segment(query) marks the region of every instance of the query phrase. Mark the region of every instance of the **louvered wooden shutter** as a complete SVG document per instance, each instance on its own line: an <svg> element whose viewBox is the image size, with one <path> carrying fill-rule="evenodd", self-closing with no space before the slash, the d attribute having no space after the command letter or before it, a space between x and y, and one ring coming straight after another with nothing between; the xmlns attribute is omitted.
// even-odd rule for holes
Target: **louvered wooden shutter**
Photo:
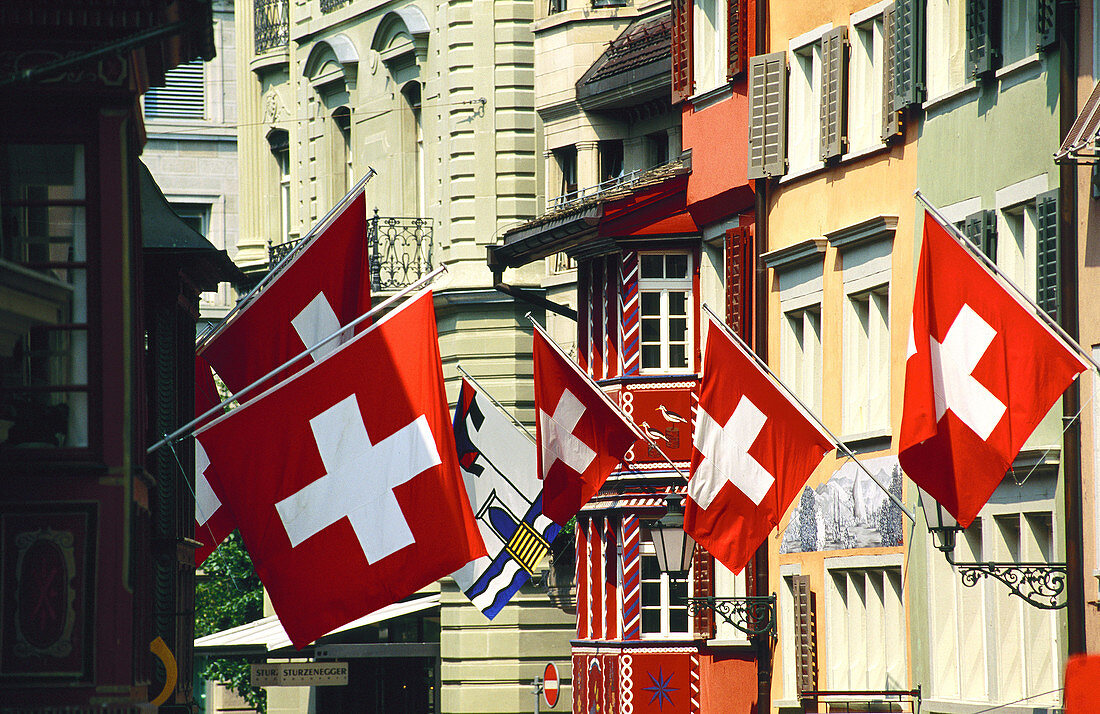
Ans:
<svg viewBox="0 0 1100 714"><path fill-rule="evenodd" d="M845 132L847 85L847 26L841 26L826 33L822 38L822 94L820 110L821 125L819 159L823 161L839 157L844 153L846 141Z"/></svg>
<svg viewBox="0 0 1100 714"><path fill-rule="evenodd" d="M1037 49L1041 51L1049 49L1057 44L1057 0L1037 0Z"/></svg>
<svg viewBox="0 0 1100 714"><path fill-rule="evenodd" d="M967 217L962 224L962 229L967 238L975 245L988 257L995 261L997 248L996 215L994 211L981 211Z"/></svg>
<svg viewBox="0 0 1100 714"><path fill-rule="evenodd" d="M692 60L693 0L671 0L672 16L672 60L671 64L672 102L677 104L692 95L693 89Z"/></svg>
<svg viewBox="0 0 1100 714"><path fill-rule="evenodd" d="M728 62L727 73L727 80L731 80L745 70L746 44L746 34L744 24L746 19L745 0L727 0L727 58Z"/></svg>
<svg viewBox="0 0 1100 714"><path fill-rule="evenodd" d="M924 89L923 65L923 0L895 0L894 6L895 10L893 26L893 43L889 49L893 54L894 84L894 103L896 108L901 109L922 102Z"/></svg>
<svg viewBox="0 0 1100 714"><path fill-rule="evenodd" d="M749 61L749 98L750 112L748 168L747 177L751 179L780 176L786 173L786 135L787 85L787 70L785 52L778 52L751 57Z"/></svg>
<svg viewBox="0 0 1100 714"><path fill-rule="evenodd" d="M815 618L813 596L809 584L809 576L795 574L792 578L793 586L793 600L795 625L794 640L796 659L796 688L798 693L816 690L817 670Z"/></svg>
<svg viewBox="0 0 1100 714"><path fill-rule="evenodd" d="M884 60L883 64L882 119L881 136L884 142L889 142L901 135L901 116L896 104L894 86L895 81L893 44L894 40L895 7L892 2L883 12Z"/></svg>
<svg viewBox="0 0 1100 714"><path fill-rule="evenodd" d="M714 561L713 557L699 546L694 552L692 566L693 588L693 597L709 597L715 595L713 581ZM715 637L715 626L713 610L709 608L693 608L693 632L695 636L709 639Z"/></svg>
<svg viewBox="0 0 1100 714"><path fill-rule="evenodd" d="M1057 320L1060 312L1059 266L1060 256L1059 225L1059 193L1057 189L1041 194L1036 198L1037 248L1037 264L1036 301L1040 307Z"/></svg>
<svg viewBox="0 0 1100 714"><path fill-rule="evenodd" d="M967 78L980 78L993 71L999 64L993 34L993 18L994 0L966 0L966 26Z"/></svg>
<svg viewBox="0 0 1100 714"><path fill-rule="evenodd" d="M726 263L725 269L726 289L726 314L727 324L741 337L751 344L752 304L751 304L753 268L752 232L750 226L740 226L726 231L725 251Z"/></svg>
<svg viewBox="0 0 1100 714"><path fill-rule="evenodd" d="M165 83L163 87L150 88L145 95L145 116L149 118L205 119L204 63L199 61L182 64L165 73Z"/></svg>

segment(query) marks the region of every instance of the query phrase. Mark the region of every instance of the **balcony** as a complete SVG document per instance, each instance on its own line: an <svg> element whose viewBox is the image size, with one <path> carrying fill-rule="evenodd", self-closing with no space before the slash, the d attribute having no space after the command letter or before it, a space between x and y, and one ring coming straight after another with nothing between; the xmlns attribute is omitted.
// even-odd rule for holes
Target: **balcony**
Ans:
<svg viewBox="0 0 1100 714"><path fill-rule="evenodd" d="M367 237L370 253L371 288L373 292L396 290L411 284L433 270L432 251L434 227L432 219L415 217L380 217L376 208L373 217L367 222ZM293 250L299 241L291 241L281 244L269 244L269 265L274 267Z"/></svg>
<svg viewBox="0 0 1100 714"><path fill-rule="evenodd" d="M350 3L350 0L320 0L320 8L322 12L326 14L334 11Z"/></svg>
<svg viewBox="0 0 1100 714"><path fill-rule="evenodd" d="M287 48L289 39L289 27L288 0L254 0L254 18L255 54L260 55L274 50Z"/></svg>

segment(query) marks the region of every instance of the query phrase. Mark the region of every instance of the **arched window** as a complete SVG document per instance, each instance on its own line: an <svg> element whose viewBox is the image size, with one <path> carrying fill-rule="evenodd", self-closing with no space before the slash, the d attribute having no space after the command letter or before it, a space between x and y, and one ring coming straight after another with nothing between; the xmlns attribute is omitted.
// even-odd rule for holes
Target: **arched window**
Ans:
<svg viewBox="0 0 1100 714"><path fill-rule="evenodd" d="M418 217L424 217L426 208L424 203L425 191L424 138L421 107L421 84L413 80L404 86L401 93L405 103L406 119L402 128L402 153L407 157L406 164L410 178L415 177L411 185L415 187L415 194L411 203Z"/></svg>

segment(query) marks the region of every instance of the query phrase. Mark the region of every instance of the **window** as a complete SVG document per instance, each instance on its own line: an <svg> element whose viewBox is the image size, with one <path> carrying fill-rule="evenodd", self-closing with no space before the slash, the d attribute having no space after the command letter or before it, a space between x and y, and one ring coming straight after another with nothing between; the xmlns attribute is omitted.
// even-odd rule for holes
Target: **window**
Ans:
<svg viewBox="0 0 1100 714"><path fill-rule="evenodd" d="M804 403L816 414L820 414L822 397L821 384L822 358L821 337L821 309L819 304L807 307L784 312L784 328L781 337L781 371L787 384Z"/></svg>
<svg viewBox="0 0 1100 714"><path fill-rule="evenodd" d="M828 621L826 626L827 680L829 688L835 690L869 690L904 689L907 679L906 648L897 644L905 640L906 627L903 604L901 568L896 566L878 567L843 567L852 558L827 559L826 605ZM838 561L842 567L830 565L830 561Z"/></svg>
<svg viewBox="0 0 1100 714"><path fill-rule="evenodd" d="M1010 65L1036 53L1037 41L1037 0L1003 0L1001 22L1001 52L1003 65Z"/></svg>
<svg viewBox="0 0 1100 714"><path fill-rule="evenodd" d="M811 168L818 164L821 135L821 114L822 42L818 39L792 49L790 75L789 156L789 170L795 172Z"/></svg>
<svg viewBox="0 0 1100 714"><path fill-rule="evenodd" d="M333 160L332 170L335 181L335 189L334 194L344 195L355 182L353 167L353 157L351 135L351 112L347 106L339 106L332 113L331 118L337 134L333 138Z"/></svg>
<svg viewBox="0 0 1100 714"><path fill-rule="evenodd" d="M889 295L887 286L881 286L873 290L848 295L848 311L845 317L848 335L844 348L851 353L845 355L844 394L844 432L850 435L864 433L879 429L889 429L889 409L890 355L889 332Z"/></svg>
<svg viewBox="0 0 1100 714"><path fill-rule="evenodd" d="M172 203L171 206L176 215L187 225L204 237L208 236L210 225L211 208L210 204L187 203Z"/></svg>
<svg viewBox="0 0 1100 714"><path fill-rule="evenodd" d="M1000 215L995 228L990 228L985 237L985 246L995 246L997 264L1010 278L1052 316L1057 318L1060 310L1060 280L1059 193L1057 189L1047 191L1048 179L1046 175L1039 175L996 191L995 198ZM972 216L966 219L967 224L977 216Z"/></svg>
<svg viewBox="0 0 1100 714"><path fill-rule="evenodd" d="M686 253L642 253L640 257L640 275L639 279L641 338L641 369L644 373L686 371L691 369L692 343L691 318L694 313L692 297L693 274L690 256Z"/></svg>
<svg viewBox="0 0 1100 714"><path fill-rule="evenodd" d="M687 599L690 595L690 576L674 577L660 570L654 548L647 532L643 532L643 539L640 545L641 555L640 575L641 585L641 627L643 638L686 637L690 632L690 621L687 605Z"/></svg>
<svg viewBox="0 0 1100 714"><path fill-rule="evenodd" d="M410 169L410 187L414 189L415 194L412 206L417 216L424 216L426 212L426 199L424 138L422 120L422 88L419 82L409 82L402 90L408 112L406 118L405 137L407 158L413 163Z"/></svg>
<svg viewBox="0 0 1100 714"><path fill-rule="evenodd" d="M854 151L881 145L883 101L884 53L884 28L883 17L880 13L868 19L864 19L853 25L850 54L848 104L848 144ZM858 19L853 15L853 23Z"/></svg>
<svg viewBox="0 0 1100 714"><path fill-rule="evenodd" d="M183 64L165 73L165 86L151 88L144 96L145 116L150 119L205 119L205 111L204 64L200 60Z"/></svg>
<svg viewBox="0 0 1100 714"><path fill-rule="evenodd" d="M89 443L89 372L88 247L86 239L86 203L83 147L75 145L0 145L0 286L12 285L19 293L17 301L6 301L0 311L0 444L21 447L87 447Z"/></svg>
<svg viewBox="0 0 1100 714"><path fill-rule="evenodd" d="M927 98L934 99L942 96L962 86L965 82L966 62L966 49L964 25L964 15L965 3L961 0L929 0L927 7L926 31L925 35L927 46L926 58Z"/></svg>
<svg viewBox="0 0 1100 714"><path fill-rule="evenodd" d="M645 166L648 168L662 165L668 162L669 158L669 152L668 135L666 131L659 131L647 135L645 144L646 150L646 161Z"/></svg>
<svg viewBox="0 0 1100 714"><path fill-rule="evenodd" d="M726 42L727 0L694 0L693 17L693 36L692 57L695 88L696 92L707 92L727 83L727 46Z"/></svg>
<svg viewBox="0 0 1100 714"><path fill-rule="evenodd" d="M567 7L567 0L548 0L548 7L547 14L550 15L565 11Z"/></svg>
<svg viewBox="0 0 1100 714"><path fill-rule="evenodd" d="M562 178L559 196L569 196L578 192L577 166L577 150L575 146L568 146L552 150Z"/></svg>
<svg viewBox="0 0 1100 714"><path fill-rule="evenodd" d="M291 204L290 187L291 167L289 145L289 134L286 130L277 129L270 132L267 137L271 150L276 162L279 185L278 189L279 201L279 237L284 243L290 240L291 230Z"/></svg>
<svg viewBox="0 0 1100 714"><path fill-rule="evenodd" d="M623 175L623 140L605 140L599 142L600 183L616 180Z"/></svg>

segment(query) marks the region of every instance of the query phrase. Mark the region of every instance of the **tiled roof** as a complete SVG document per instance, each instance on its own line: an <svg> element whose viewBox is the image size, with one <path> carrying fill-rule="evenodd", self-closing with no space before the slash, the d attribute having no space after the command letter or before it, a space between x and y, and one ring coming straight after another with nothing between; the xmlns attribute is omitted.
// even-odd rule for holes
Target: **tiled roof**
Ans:
<svg viewBox="0 0 1100 714"><path fill-rule="evenodd" d="M638 21L629 26L619 37L612 41L609 47L592 67L594 71L585 78L584 83L589 84L659 61L668 61L671 55L671 15L665 14L655 18Z"/></svg>

